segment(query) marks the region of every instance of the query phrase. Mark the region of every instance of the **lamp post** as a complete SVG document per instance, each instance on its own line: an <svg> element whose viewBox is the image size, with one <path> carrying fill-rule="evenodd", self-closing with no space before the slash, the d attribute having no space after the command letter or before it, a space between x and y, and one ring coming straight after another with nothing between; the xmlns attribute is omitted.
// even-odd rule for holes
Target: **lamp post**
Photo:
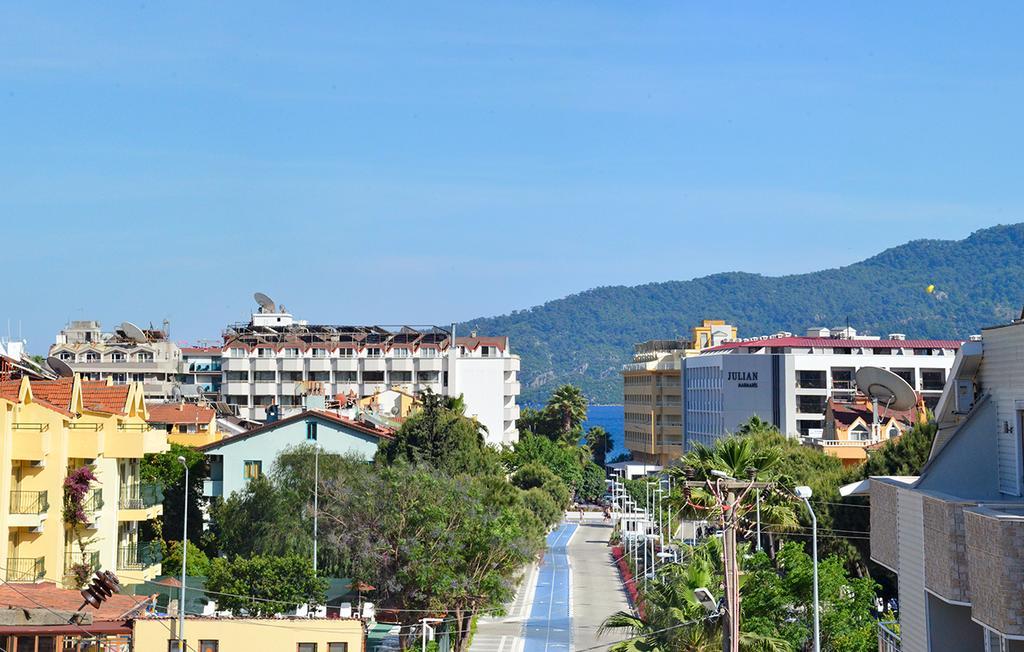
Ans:
<svg viewBox="0 0 1024 652"><path fill-rule="evenodd" d="M316 445L314 455L315 460L314 479L314 494L313 517L313 570L314 578L317 574L318 566L318 496L319 458L320 446Z"/></svg>
<svg viewBox="0 0 1024 652"><path fill-rule="evenodd" d="M810 504L809 499L812 495L812 489L807 486L799 486L795 488L796 495L804 502L811 516L812 522L812 543L813 565L813 593L814 609L813 622L814 644L814 652L820 652L819 596L818 563L817 540L817 522L815 513Z"/></svg>
<svg viewBox="0 0 1024 652"><path fill-rule="evenodd" d="M187 564L187 549L188 503L189 471L185 456L178 456L177 461L182 464L185 472L184 483L183 521L182 544L182 555L181 584L179 598L179 616L178 639L178 648L179 652L184 652L185 648L185 639L184 635L185 617L186 578Z"/></svg>

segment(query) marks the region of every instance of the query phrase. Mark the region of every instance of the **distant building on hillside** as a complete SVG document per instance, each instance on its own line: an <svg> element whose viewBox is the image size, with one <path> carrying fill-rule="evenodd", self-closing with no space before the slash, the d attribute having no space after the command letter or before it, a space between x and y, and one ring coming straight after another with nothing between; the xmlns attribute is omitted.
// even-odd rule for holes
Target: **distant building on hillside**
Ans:
<svg viewBox="0 0 1024 652"><path fill-rule="evenodd" d="M680 378L681 360L706 348L737 337L736 328L718 320L704 320L701 325L693 328L691 339L651 340L634 345L633 361L622 367L624 390L624 441L634 460L654 464L665 464L681 455L683 448L683 420Z"/></svg>
<svg viewBox="0 0 1024 652"><path fill-rule="evenodd" d="M1024 371L1020 353L1024 348L1024 320L982 330L981 336L964 343L957 354L934 414L938 428L927 463L916 477L875 477L843 488L843 495L870 495L870 558L898 575L899 629L882 625L879 640L902 652L1024 651L1024 601L1021 594L1024 577Z"/></svg>
<svg viewBox="0 0 1024 652"><path fill-rule="evenodd" d="M55 343L50 347L49 354L63 361L86 380L103 380L110 378L114 384L142 383L146 400L167 400L172 398L181 367L181 353L179 347L168 339L169 325L165 322L162 329L140 329L126 322L112 332L103 332L99 321L72 321L57 334Z"/></svg>
<svg viewBox="0 0 1024 652"><path fill-rule="evenodd" d="M877 427L872 401L858 392L850 402L828 399L826 407L823 433L820 438L806 438L807 442L831 456L839 458L845 466L856 466L867 459L868 452L886 441L897 437L925 416L923 400L918 408L901 411L889 409L879 404Z"/></svg>
<svg viewBox="0 0 1024 652"><path fill-rule="evenodd" d="M886 369L903 378L922 396L928 407L936 406L955 355L961 344L960 340L909 340L902 334L891 334L886 338L858 335L854 328L832 330L814 327L803 337L785 333L764 337L731 341L711 347L683 360L682 383L685 400L684 423L684 443L687 450L697 443L708 445L736 430L753 415L775 425L783 433L791 437L820 438L824 430L825 409L829 399L849 403L855 395L855 373L860 367L871 366Z"/></svg>

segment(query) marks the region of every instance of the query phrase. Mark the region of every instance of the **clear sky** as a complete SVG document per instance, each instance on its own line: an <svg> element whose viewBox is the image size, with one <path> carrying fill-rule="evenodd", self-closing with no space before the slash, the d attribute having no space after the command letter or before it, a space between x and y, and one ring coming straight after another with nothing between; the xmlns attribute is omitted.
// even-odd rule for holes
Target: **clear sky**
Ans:
<svg viewBox="0 0 1024 652"><path fill-rule="evenodd" d="M519 2L223 3L7 4L0 7L0 231L7 268L0 329L22 330L33 351L42 352L68 318L98 318L108 327L126 318L144 325L170 318L174 340L217 336L225 323L246 318L254 290L263 290L302 318L320 322L443 323L520 309L595 286L690 278L732 269L780 275L846 264L912 238L960 238L983 226L1022 221L1022 5L1018 3L769 3L737 9L717 3Z"/></svg>

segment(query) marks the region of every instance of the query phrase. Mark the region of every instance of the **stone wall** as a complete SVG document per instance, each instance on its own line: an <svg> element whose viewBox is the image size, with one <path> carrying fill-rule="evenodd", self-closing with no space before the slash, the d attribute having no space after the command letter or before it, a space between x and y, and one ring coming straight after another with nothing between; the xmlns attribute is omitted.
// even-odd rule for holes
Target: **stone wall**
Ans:
<svg viewBox="0 0 1024 652"><path fill-rule="evenodd" d="M872 480L870 484L870 498L871 502L870 517L870 555L873 560L895 572L898 570L898 554L897 491L896 487L888 483Z"/></svg>
<svg viewBox="0 0 1024 652"><path fill-rule="evenodd" d="M1014 518L986 508L964 509L967 556L971 586L972 617L1004 635L1024 636L1024 542L1024 518Z"/></svg>
<svg viewBox="0 0 1024 652"><path fill-rule="evenodd" d="M964 503L946 501L925 495L923 499L924 540L925 558L925 581L926 587L947 600L955 602L970 602L970 587L964 524Z"/></svg>

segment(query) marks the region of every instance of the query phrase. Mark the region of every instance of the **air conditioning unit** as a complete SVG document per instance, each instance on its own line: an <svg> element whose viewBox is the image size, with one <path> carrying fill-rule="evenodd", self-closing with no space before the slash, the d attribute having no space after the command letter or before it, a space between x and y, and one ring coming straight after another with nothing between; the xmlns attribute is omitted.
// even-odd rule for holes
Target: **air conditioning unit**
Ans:
<svg viewBox="0 0 1024 652"><path fill-rule="evenodd" d="M958 379L956 382L955 407L955 412L963 414L969 413L972 408L975 401L975 387L973 381L969 379Z"/></svg>

